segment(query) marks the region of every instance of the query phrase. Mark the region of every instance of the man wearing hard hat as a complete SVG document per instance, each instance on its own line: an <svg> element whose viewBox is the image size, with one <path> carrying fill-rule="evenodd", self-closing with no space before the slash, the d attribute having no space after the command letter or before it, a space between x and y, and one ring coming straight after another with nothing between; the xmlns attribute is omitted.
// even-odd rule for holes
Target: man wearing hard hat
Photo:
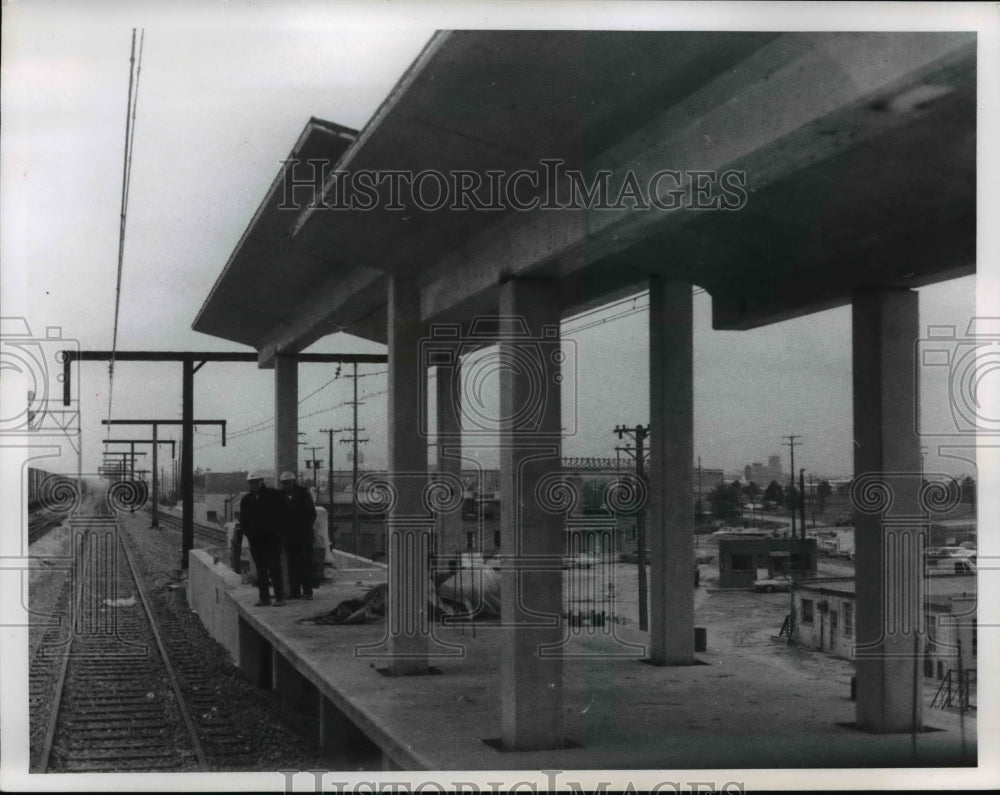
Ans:
<svg viewBox="0 0 1000 795"><path fill-rule="evenodd" d="M289 598L295 599L302 598L309 600L313 599L312 576L313 526L316 516L316 511L312 498L307 489L297 484L295 474L287 470L280 475L281 489L280 500L282 505L281 522L285 551L287 558L289 582Z"/></svg>
<svg viewBox="0 0 1000 795"><path fill-rule="evenodd" d="M272 604L268 586L273 584L276 607L286 605L281 563L281 538L279 530L281 517L281 497L277 491L264 485L263 476L256 472L249 472L247 479L250 491L240 501L240 524L237 533L237 543L241 543L243 534L247 537L257 573L259 600L254 606L266 606Z"/></svg>

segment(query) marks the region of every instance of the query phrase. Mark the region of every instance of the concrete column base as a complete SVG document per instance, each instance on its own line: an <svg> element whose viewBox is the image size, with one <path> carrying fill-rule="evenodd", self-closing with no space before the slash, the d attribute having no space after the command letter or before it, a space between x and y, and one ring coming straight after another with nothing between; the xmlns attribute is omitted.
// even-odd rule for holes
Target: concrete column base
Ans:
<svg viewBox="0 0 1000 795"><path fill-rule="evenodd" d="M371 767L382 762L385 754L326 696L320 698L318 706L319 738L320 747L325 755L342 765L344 769L351 769L360 765Z"/></svg>
<svg viewBox="0 0 1000 795"><path fill-rule="evenodd" d="M318 689L304 677L299 672L281 653L272 648L271 653L272 660L271 667L271 688L287 703L295 709L308 715L318 714Z"/></svg>
<svg viewBox="0 0 1000 795"><path fill-rule="evenodd" d="M242 617L239 621L239 657L237 664L244 676L257 687L268 689L272 686L272 654L271 645L258 634Z"/></svg>

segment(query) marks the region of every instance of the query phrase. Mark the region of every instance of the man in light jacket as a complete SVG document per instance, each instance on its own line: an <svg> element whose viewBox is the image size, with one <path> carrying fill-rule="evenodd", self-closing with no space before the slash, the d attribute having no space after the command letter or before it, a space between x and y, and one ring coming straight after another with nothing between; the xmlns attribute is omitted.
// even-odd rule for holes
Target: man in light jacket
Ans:
<svg viewBox="0 0 1000 795"><path fill-rule="evenodd" d="M280 477L282 491L280 495L282 533L287 560L289 581L289 598L295 599L300 598L313 599L312 572L313 527L316 516L316 510L309 491L296 483L296 475L286 470Z"/></svg>

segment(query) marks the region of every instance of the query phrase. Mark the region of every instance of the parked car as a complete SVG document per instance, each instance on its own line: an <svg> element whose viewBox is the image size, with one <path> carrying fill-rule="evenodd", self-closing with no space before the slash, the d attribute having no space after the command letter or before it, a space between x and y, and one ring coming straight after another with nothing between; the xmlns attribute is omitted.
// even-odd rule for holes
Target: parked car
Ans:
<svg viewBox="0 0 1000 795"><path fill-rule="evenodd" d="M961 546L944 546L942 547L928 547L925 552L928 573L940 574L944 573L965 574L976 572L977 550Z"/></svg>
<svg viewBox="0 0 1000 795"><path fill-rule="evenodd" d="M582 552L562 557L562 568L591 568L601 562L600 558L596 555L592 553L586 553Z"/></svg>
<svg viewBox="0 0 1000 795"><path fill-rule="evenodd" d="M823 539L818 541L818 554L832 556L839 554L839 543L837 540Z"/></svg>
<svg viewBox="0 0 1000 795"><path fill-rule="evenodd" d="M930 564L942 560L955 558L960 559L975 559L976 555L976 550L960 546L942 546L938 547L927 547L925 551L925 556Z"/></svg>
<svg viewBox="0 0 1000 795"><path fill-rule="evenodd" d="M783 574L776 574L770 577L755 580L754 585L755 590L769 593L777 591L790 591L792 584L792 580L790 576Z"/></svg>
<svg viewBox="0 0 1000 795"><path fill-rule="evenodd" d="M625 563L638 563L639 556L638 553L638 548L628 552L621 552L619 555L619 561ZM647 565L650 563L651 555L651 551L647 548L645 552L645 561Z"/></svg>

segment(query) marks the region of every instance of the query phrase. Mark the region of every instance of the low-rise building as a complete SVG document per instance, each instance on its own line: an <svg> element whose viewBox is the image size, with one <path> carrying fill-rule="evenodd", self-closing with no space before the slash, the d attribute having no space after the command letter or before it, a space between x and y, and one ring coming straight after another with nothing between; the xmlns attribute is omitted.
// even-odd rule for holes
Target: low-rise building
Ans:
<svg viewBox="0 0 1000 795"><path fill-rule="evenodd" d="M853 659L853 650L855 639L855 603L853 578L837 578L796 584L793 593L794 615L794 639L800 646L827 652L843 659Z"/></svg>
<svg viewBox="0 0 1000 795"><path fill-rule="evenodd" d="M196 476L194 487L194 521L199 523L224 525L237 518L240 499L248 491L247 478L247 471L225 472L215 472L207 471ZM273 477L266 482L273 486Z"/></svg>
<svg viewBox="0 0 1000 795"><path fill-rule="evenodd" d="M816 539L740 537L721 537L719 544L719 587L751 587L756 579L782 574L811 577L816 575L817 557Z"/></svg>
<svg viewBox="0 0 1000 795"><path fill-rule="evenodd" d="M977 670L976 575L944 575L925 577L924 624L924 676L943 679L950 670ZM794 640L801 646L826 652L845 659L854 659L855 631L855 590L853 578L831 578L796 584L793 592L794 626Z"/></svg>

